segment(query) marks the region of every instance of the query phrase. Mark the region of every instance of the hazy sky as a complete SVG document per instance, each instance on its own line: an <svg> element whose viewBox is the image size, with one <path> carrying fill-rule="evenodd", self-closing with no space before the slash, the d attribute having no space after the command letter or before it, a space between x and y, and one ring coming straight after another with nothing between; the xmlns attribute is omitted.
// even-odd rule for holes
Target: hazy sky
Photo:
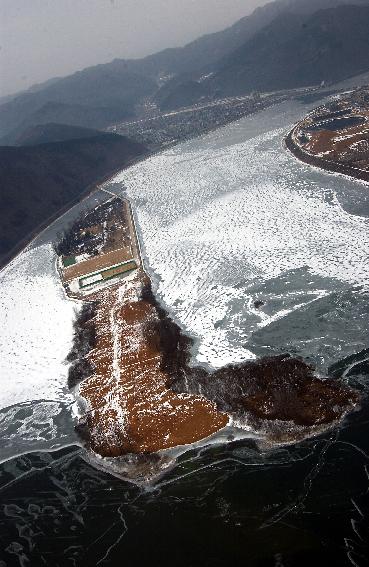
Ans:
<svg viewBox="0 0 369 567"><path fill-rule="evenodd" d="M0 96L21 90L52 77L65 75L87 66L110 61L115 58L129 58L140 57L167 47L182 45L204 34L224 28L251 12L256 6L265 4L268 0L0 0Z"/></svg>

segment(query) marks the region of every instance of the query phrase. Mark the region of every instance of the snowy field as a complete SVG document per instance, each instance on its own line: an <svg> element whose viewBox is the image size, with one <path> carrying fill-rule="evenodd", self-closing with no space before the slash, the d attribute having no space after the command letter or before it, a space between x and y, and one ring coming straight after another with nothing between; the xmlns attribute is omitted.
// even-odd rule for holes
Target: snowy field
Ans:
<svg viewBox="0 0 369 567"><path fill-rule="evenodd" d="M341 206L336 190L341 186L357 191L369 190L358 183L328 175L298 163L281 145L286 129L278 124L288 120L288 116L273 117L279 127L268 129L267 118L276 112L272 109L264 113L266 132L252 137L253 119L245 119L202 138L177 147L137 165L119 175L115 180L127 188L127 194L133 200L142 234L146 259L160 297L180 323L198 339L196 357L197 361L216 367L255 356L244 344L252 332L268 325L329 295L333 289L358 285L368 289L369 226L367 218L351 214ZM265 308L255 309L254 300L267 298Z"/></svg>
<svg viewBox="0 0 369 567"><path fill-rule="evenodd" d="M0 275L0 323L2 331L0 338L0 348L2 355L0 361L0 372L2 384L0 395L0 403L2 408L22 402L43 399L56 401L66 397L66 378L68 368L64 360L71 348L73 336L73 321L75 317L76 304L65 299L58 277L53 267L55 255L51 246L46 245L18 256Z"/></svg>
<svg viewBox="0 0 369 567"><path fill-rule="evenodd" d="M67 376L68 368L65 359L71 347L73 336L73 322L77 305L65 298L54 266L55 256L51 245L45 245L23 253L15 258L0 274L0 349L1 353L0 362L0 428L3 447L15 439L27 439L29 443L38 439L51 441L58 433L58 421L66 406L72 404L73 398L67 389Z"/></svg>

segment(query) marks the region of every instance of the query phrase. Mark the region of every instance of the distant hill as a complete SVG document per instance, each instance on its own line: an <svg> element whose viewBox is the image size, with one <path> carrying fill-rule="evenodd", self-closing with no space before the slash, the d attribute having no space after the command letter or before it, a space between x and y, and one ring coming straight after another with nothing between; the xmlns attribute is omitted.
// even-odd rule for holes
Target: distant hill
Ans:
<svg viewBox="0 0 369 567"><path fill-rule="evenodd" d="M316 11L336 8L345 4L368 6L369 0L277 0L257 9L250 15L240 20L225 30L204 36L181 48L167 49L142 59L132 60L115 60L110 63L91 67L64 78L52 79L16 96L8 97L5 103L0 104L0 139L10 135L9 140L18 136L19 132L30 126L46 122L61 123L92 128L102 128L129 118L135 115L137 107L147 100L157 100L160 107L167 110L189 105L205 97L214 98L228 94L247 92L251 90L271 90L316 82L318 77L325 75L330 80L324 66L315 75L308 67L308 56L314 59L316 50L329 48L332 60L336 66L334 48L339 58L339 48L324 43L324 34L314 35L300 28ZM347 76L347 69L353 63L352 74L364 65L359 65L351 58L350 43L365 53L365 45L357 42L355 23L350 17L345 26L330 27L332 33L347 33L344 38L345 47L341 52L341 58L349 56L342 69L342 73L330 73L338 80ZM291 57L294 62L282 62ZM303 58L299 67L299 57ZM363 59L359 51L358 58Z"/></svg>
<svg viewBox="0 0 369 567"><path fill-rule="evenodd" d="M359 74L369 69L369 7L349 6L340 6L335 8L319 11L308 17L298 14L285 14L279 17L257 35L224 61L220 70L208 80L208 86L213 90L220 92L222 96L235 95L256 90L268 91L314 85L318 85L323 81L328 84Z"/></svg>
<svg viewBox="0 0 369 567"><path fill-rule="evenodd" d="M116 134L90 132L90 137L80 137L82 130L69 127L57 129L52 124L49 129L45 128L43 132L37 129L24 135L25 139L36 141L37 131L40 138L66 134L74 139L23 147L0 147L0 198L1 202L0 215L0 265L3 265L21 244L25 244L40 226L81 196L88 189L119 169L124 167L132 160L145 154L146 150L143 146Z"/></svg>
<svg viewBox="0 0 369 567"><path fill-rule="evenodd" d="M108 64L89 68L62 79L50 83L43 89L40 85L36 91L23 93L0 106L0 138L14 131L42 122L65 123L79 126L100 128L118 120L122 120L134 114L135 106L139 100L153 93L157 88L156 82L151 78L128 71L127 62L118 60Z"/></svg>
<svg viewBox="0 0 369 567"><path fill-rule="evenodd" d="M64 124L47 123L43 124L32 125L12 136L9 136L0 140L0 145L7 145L6 140L11 140L11 145L16 146L30 146L42 144L58 142L75 139L79 139L95 137L104 135L106 133L97 130Z"/></svg>
<svg viewBox="0 0 369 567"><path fill-rule="evenodd" d="M153 77L180 75L189 73L198 78L202 75L218 69L220 62L255 36L275 19L282 14L288 13L304 15L309 15L319 10L347 4L368 5L369 0L277 0L266 4L256 9L249 15L241 19L231 26L221 31L203 36L182 47L167 49L140 60L127 61L128 67L136 72Z"/></svg>
<svg viewBox="0 0 369 567"><path fill-rule="evenodd" d="M16 120L17 126L0 139L0 145L13 145L13 141L17 139L26 129L36 125L53 123L66 124L78 127L85 127L89 129L103 128L108 124L121 121L125 119L130 115L125 108L93 107L53 102L47 102L35 111L31 111L22 121Z"/></svg>
<svg viewBox="0 0 369 567"><path fill-rule="evenodd" d="M182 83L182 78L178 81L172 81L162 89L161 89L156 98L156 101L162 111L168 111L177 109L181 107L189 106L200 101L203 98L208 98L211 94L211 88L207 85L193 80L183 81Z"/></svg>
<svg viewBox="0 0 369 567"><path fill-rule="evenodd" d="M219 79L219 84L211 77L232 64L232 58L242 49L247 50L247 46L262 30L266 30L277 19L292 16L301 16L302 20L320 10L329 9L348 4L369 6L369 0L279 0L265 5L256 9L252 14L243 18L230 27L219 32L201 37L183 48L165 51L142 60L153 65L158 63L160 57L163 70L161 75L167 74L170 78L154 97L162 110L173 109L183 106L190 106L205 96L216 98L222 96L227 90ZM231 67L228 91L232 93L233 78L232 74L238 71ZM190 89L190 81L197 82L198 88L193 83ZM257 59L254 65L258 65Z"/></svg>
<svg viewBox="0 0 369 567"><path fill-rule="evenodd" d="M218 68L200 82L192 81L190 90L188 75L174 78L162 88L156 96L162 110L171 109L200 102L206 96L217 98L247 94L254 91L273 91L300 87L334 83L369 70L369 6L355 6L351 5L320 10L310 15L288 12L279 16L238 49L217 63Z"/></svg>

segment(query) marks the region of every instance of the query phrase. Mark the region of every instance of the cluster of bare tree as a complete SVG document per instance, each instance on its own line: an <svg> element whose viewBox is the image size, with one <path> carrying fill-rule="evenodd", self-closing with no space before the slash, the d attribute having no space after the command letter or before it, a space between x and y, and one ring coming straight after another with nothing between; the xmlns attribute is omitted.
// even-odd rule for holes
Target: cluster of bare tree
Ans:
<svg viewBox="0 0 369 567"><path fill-rule="evenodd" d="M70 256L76 254L92 254L97 251L98 247L102 245L104 237L102 231L95 233L91 231L92 227L99 225L101 226L104 222L109 220L119 211L120 217L125 214L123 204L121 199L117 198L100 205L86 214L83 211L78 218L60 235L58 241L55 246L56 253L61 256ZM125 223L129 221L124 218Z"/></svg>
<svg viewBox="0 0 369 567"><path fill-rule="evenodd" d="M92 302L83 305L83 308L74 323L74 337L73 346L67 358L68 362L72 363L69 370L68 377L68 387L73 388L79 383L92 374L93 368L85 356L96 346L96 330L94 320L96 309L96 302Z"/></svg>

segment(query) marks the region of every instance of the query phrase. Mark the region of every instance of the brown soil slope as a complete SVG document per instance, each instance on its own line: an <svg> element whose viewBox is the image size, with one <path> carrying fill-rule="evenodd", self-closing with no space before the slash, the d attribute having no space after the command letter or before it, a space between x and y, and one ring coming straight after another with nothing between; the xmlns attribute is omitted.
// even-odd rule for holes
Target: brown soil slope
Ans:
<svg viewBox="0 0 369 567"><path fill-rule="evenodd" d="M158 321L158 315L153 305L139 298L146 275L138 271L135 277L95 294L92 299L99 301L93 323L96 329L96 343L88 358L94 369L93 375L81 384L80 394L88 403L87 423L89 431L91 448L102 456L116 456L128 453L150 452L194 442L207 437L227 425L229 417L217 411L215 404L202 397L175 393L168 388L168 375L161 369L162 355L159 345L150 331L150 327Z"/></svg>

